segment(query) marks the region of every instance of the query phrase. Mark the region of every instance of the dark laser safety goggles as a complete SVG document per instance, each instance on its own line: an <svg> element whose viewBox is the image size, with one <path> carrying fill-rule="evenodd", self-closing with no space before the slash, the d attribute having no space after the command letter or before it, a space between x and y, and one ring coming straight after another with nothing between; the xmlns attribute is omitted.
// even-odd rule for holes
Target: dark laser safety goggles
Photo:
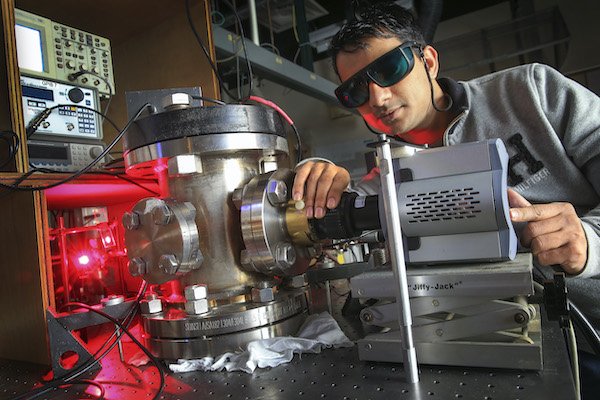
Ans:
<svg viewBox="0 0 600 400"><path fill-rule="evenodd" d="M394 85L410 73L414 66L414 55L411 48L421 49L421 47L418 43L410 41L403 44L387 52L353 75L336 88L335 94L342 105L348 108L356 108L366 103L369 99L369 80L381 87L388 87Z"/></svg>

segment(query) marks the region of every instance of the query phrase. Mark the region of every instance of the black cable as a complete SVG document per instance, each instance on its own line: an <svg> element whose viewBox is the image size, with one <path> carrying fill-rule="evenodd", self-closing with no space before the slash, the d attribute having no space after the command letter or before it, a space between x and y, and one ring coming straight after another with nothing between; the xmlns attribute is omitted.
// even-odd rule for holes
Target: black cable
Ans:
<svg viewBox="0 0 600 400"><path fill-rule="evenodd" d="M206 101L222 106L224 106L228 104L223 101L219 100L203 96L192 95L191 97L194 99L199 100Z"/></svg>
<svg viewBox="0 0 600 400"><path fill-rule="evenodd" d="M60 104L47 108L43 110L39 113L31 120L26 129L26 135L29 139L37 130L41 124L50 114L54 110L58 108L65 107L74 107L83 109L91 111L102 117L109 122L112 127L119 133L119 129L115 122L109 118L103 113L92 108L87 106L72 104Z"/></svg>
<svg viewBox="0 0 600 400"><path fill-rule="evenodd" d="M293 130L295 134L297 145L296 164L300 163L302 159L302 143L300 135L295 125L296 124L292 124L290 125Z"/></svg>
<svg viewBox="0 0 600 400"><path fill-rule="evenodd" d="M392 139L399 144L403 146L407 146L415 148L423 149L427 149L430 147L426 144L422 145L410 143L396 136L389 135L384 133L385 132L379 132L373 129L367 122L363 117L363 122L371 133L378 135L385 134L387 138ZM371 142L366 146L370 147L373 147Z"/></svg>
<svg viewBox="0 0 600 400"><path fill-rule="evenodd" d="M246 47L244 39L245 35L243 25L238 13L235 7L227 0L223 0L221 1L231 8L239 25L240 29L241 40L248 73L248 77L249 81L248 86L248 95L243 99L239 100L243 102L248 100L252 94L253 78L253 74L251 64L248 56Z"/></svg>
<svg viewBox="0 0 600 400"><path fill-rule="evenodd" d="M117 332L114 332L100 347L93 356L80 366L77 371L72 371L72 376L69 374L68 380L74 379L86 372L101 360L117 345L120 340L117 336ZM133 321L138 310L141 299L143 298L148 285L146 281L143 281L135 300L128 312L123 320L123 325L128 328ZM116 339L109 345L110 341L114 338ZM104 350L101 350L107 346L109 347Z"/></svg>
<svg viewBox="0 0 600 400"><path fill-rule="evenodd" d="M99 389L100 394L94 398L101 400L105 398L105 390L103 386L99 383L92 380L83 379L79 380L54 386L43 386L43 390L37 392L30 397L27 397L27 400L30 400L43 395L47 393L52 390L61 389L65 389L72 386L79 385L93 386ZM22 397L12 399L14 400L22 398Z"/></svg>
<svg viewBox="0 0 600 400"><path fill-rule="evenodd" d="M117 336L116 332L115 331L100 347L93 356L80 366L80 371L74 371L73 376L69 376L68 380L74 379L86 372L90 369L102 359L117 345L120 340ZM144 296L148 285L146 281L143 281L134 302L123 320L123 325L128 328L133 321L138 310L140 302ZM113 343L109 344L113 338L116 338ZM107 346L109 347L103 351L102 349Z"/></svg>
<svg viewBox="0 0 600 400"><path fill-rule="evenodd" d="M165 386L165 374L160 361L141 343L134 336L123 324L116 319L106 313L86 304L77 302L66 303L65 306L70 308L75 307L83 308L89 311L97 314L105 318L117 326L142 350L155 366L159 372L160 382L159 389L153 398L158 400L161 396Z"/></svg>
<svg viewBox="0 0 600 400"><path fill-rule="evenodd" d="M30 400L40 396L46 393L50 390L57 388L63 385L70 384L74 382L80 382L82 381L72 381L91 369L94 365L98 363L117 345L120 340L117 336L117 332L113 332L111 336L107 339L91 357L67 374L59 378L54 379L40 387L20 395L12 400L17 400L26 399ZM129 328L135 317L141 300L144 296L148 285L146 281L142 281L135 300L123 319L122 323L125 327ZM113 338L117 338L111 343L110 343Z"/></svg>
<svg viewBox="0 0 600 400"><path fill-rule="evenodd" d="M99 389L100 393L96 398L96 399L101 400L105 398L105 390L103 386L99 383L92 380L87 379L83 379L77 381L69 382L68 386L77 385L84 385L93 386ZM61 387L58 388L62 388L62 385Z"/></svg>
<svg viewBox="0 0 600 400"><path fill-rule="evenodd" d="M141 188L156 196L161 196L161 194L133 180L122 174L107 172L109 171L91 171L88 173L95 174L102 174L114 176L118 178Z"/></svg>
<svg viewBox="0 0 600 400"><path fill-rule="evenodd" d="M139 187L143 189L156 196L160 196L161 194L151 189L146 187L122 174L112 172L108 171L90 171L86 174L94 175L92 174L101 175L106 175L115 177L122 180ZM63 173L63 171L55 170L47 168L38 168L32 165L33 169L29 171L29 173L33 172L50 173Z"/></svg>
<svg viewBox="0 0 600 400"><path fill-rule="evenodd" d="M596 355L600 356L600 335L591 323L583 313L571 300L567 299L567 301L573 322L577 325L580 331L584 336L586 340L593 350Z"/></svg>
<svg viewBox="0 0 600 400"><path fill-rule="evenodd" d="M7 189L18 191L39 191L48 189L67 183L76 179L87 172L97 163L104 158L123 136L132 124L150 104L146 103L140 108L132 118L128 121L126 125L109 145L91 162L86 166L65 179L45 186L33 187L22 187L17 185L25 179L21 178L9 185L0 183L0 187ZM53 109L57 107L57 106L50 108Z"/></svg>
<svg viewBox="0 0 600 400"><path fill-rule="evenodd" d="M89 74L99 78L106 84L109 90L109 93L110 97L114 96L115 92L112 86L108 80L104 77L97 73L90 71L85 70L87 71L81 71L69 74L67 78L71 81L75 81L78 77L83 75L85 74Z"/></svg>
<svg viewBox="0 0 600 400"><path fill-rule="evenodd" d="M342 240L338 242L327 245L324 245L321 247L326 248L334 248L347 244L354 242L359 242L360 244L359 239L360 239L373 233L377 231L378 230L370 230L362 233L362 234L355 238L353 238Z"/></svg>
<svg viewBox="0 0 600 400"><path fill-rule="evenodd" d="M221 87L230 98L238 101L242 100L232 94L231 93L226 86L216 66L212 60L209 52L206 47L202 41L193 21L191 14L189 0L185 0L186 15L188 20L188 23L193 33L205 56L216 76L219 82ZM242 40L243 43L243 37Z"/></svg>
<svg viewBox="0 0 600 400"><path fill-rule="evenodd" d="M20 146L20 141L18 135L14 131L10 130L0 131L0 139L7 143L8 151L8 155L7 160L0 165L0 169L5 167L16 157L18 150Z"/></svg>
<svg viewBox="0 0 600 400"><path fill-rule="evenodd" d="M425 61L424 56L421 56L429 83L430 88L431 102L434 109L439 112L445 112L451 109L453 105L453 101L451 97L445 93L444 92L444 97L448 99L448 104L444 107L440 109L435 103L434 98L434 91L431 77L427 67L427 63Z"/></svg>

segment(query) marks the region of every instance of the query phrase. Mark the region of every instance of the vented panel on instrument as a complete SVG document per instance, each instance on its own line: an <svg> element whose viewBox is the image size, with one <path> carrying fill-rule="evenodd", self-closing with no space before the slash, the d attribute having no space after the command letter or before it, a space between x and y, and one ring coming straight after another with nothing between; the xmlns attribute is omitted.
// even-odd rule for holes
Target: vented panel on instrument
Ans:
<svg viewBox="0 0 600 400"><path fill-rule="evenodd" d="M407 221L410 224L416 224L424 222L437 221L448 221L469 218L475 218L482 212L481 205L480 192L472 187L443 190L423 193L410 193L406 195Z"/></svg>

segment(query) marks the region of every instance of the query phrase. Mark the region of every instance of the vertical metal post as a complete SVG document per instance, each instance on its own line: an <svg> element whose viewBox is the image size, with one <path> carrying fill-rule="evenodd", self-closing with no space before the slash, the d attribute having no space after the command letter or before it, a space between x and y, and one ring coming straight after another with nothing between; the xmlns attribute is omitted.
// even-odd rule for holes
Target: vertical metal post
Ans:
<svg viewBox="0 0 600 400"><path fill-rule="evenodd" d="M417 359L412 336L412 319L410 307L405 263L396 186L392 164L391 148L385 134L378 135L377 152L380 164L380 174L385 216L387 223L387 232L390 255L397 291L396 302L398 309L398 319L402 340L403 362L407 382L416 384L419 380Z"/></svg>
<svg viewBox="0 0 600 400"><path fill-rule="evenodd" d="M256 8L256 4L255 0L249 0L250 23L251 27L251 39L256 46L260 46L260 42L258 28L257 15Z"/></svg>

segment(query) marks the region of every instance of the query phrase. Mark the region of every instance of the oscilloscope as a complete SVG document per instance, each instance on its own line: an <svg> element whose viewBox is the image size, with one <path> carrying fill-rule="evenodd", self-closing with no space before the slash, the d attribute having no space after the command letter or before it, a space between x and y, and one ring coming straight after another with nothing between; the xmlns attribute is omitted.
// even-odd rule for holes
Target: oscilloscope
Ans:
<svg viewBox="0 0 600 400"><path fill-rule="evenodd" d="M65 25L20 9L15 9L15 29L18 63L21 74L56 81L97 89L101 97L110 97L114 89L114 77L110 41L106 38Z"/></svg>

